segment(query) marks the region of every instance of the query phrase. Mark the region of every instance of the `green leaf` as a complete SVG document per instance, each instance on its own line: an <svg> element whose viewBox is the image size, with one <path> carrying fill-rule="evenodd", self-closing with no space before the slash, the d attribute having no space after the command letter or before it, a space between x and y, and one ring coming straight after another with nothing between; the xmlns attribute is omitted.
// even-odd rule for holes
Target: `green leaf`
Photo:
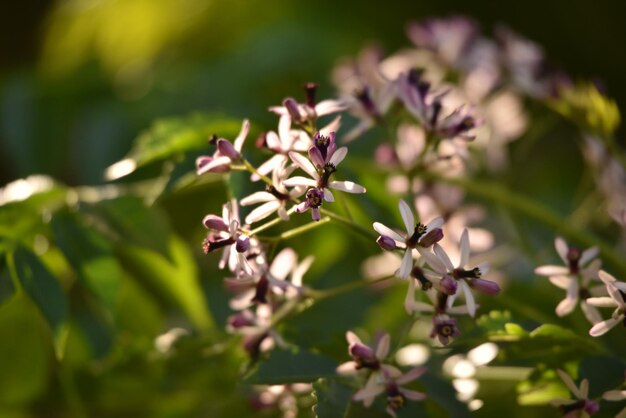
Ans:
<svg viewBox="0 0 626 418"><path fill-rule="evenodd" d="M64 340L66 335L65 331L68 314L68 303L64 291L58 282L34 254L24 249L18 249L13 255L9 263L14 263L15 273L23 289L27 293L37 306L49 324L54 336L57 356L62 357Z"/></svg>
<svg viewBox="0 0 626 418"><path fill-rule="evenodd" d="M35 399L45 391L51 366L52 352L49 334L38 310L23 292L18 292L10 301L0 307L0 363L0 405L4 406L28 403Z"/></svg>
<svg viewBox="0 0 626 418"><path fill-rule="evenodd" d="M53 217L52 224L56 242L75 271L79 279L104 305L112 317L118 302L118 295L123 271L115 258L111 244L101 235L92 228L88 228L79 217L68 213L60 213Z"/></svg>
<svg viewBox="0 0 626 418"><path fill-rule="evenodd" d="M237 135L241 127L242 121L211 114L195 113L185 117L179 117L165 118L154 122L150 129L142 133L135 141L134 146L124 161L131 162L127 169L122 170L121 175L116 175L115 170L109 168L109 177L116 178L133 172L135 169L157 161L166 160L192 150L198 150L204 147L208 148L208 138L213 134L233 140Z"/></svg>
<svg viewBox="0 0 626 418"><path fill-rule="evenodd" d="M372 417L380 417L380 412L374 409L366 409L360 404L352 402L352 397L357 390L343 384L336 378L328 378L326 379L320 379L313 384L314 394L317 401L314 407L314 412L318 418L325 418Z"/></svg>
<svg viewBox="0 0 626 418"><path fill-rule="evenodd" d="M197 267L190 251L182 240L171 234L168 249L169 257L165 257L157 252L145 248L132 245L119 246L118 253L125 269L162 300L179 307L200 330L208 330L214 325L200 286Z"/></svg>
<svg viewBox="0 0 626 418"><path fill-rule="evenodd" d="M320 378L335 376L337 364L328 358L321 355L302 350L296 352L284 350L278 350L271 353L269 359L260 363L257 369L248 379L250 383L259 384L280 384L306 382L313 382Z"/></svg>
<svg viewBox="0 0 626 418"><path fill-rule="evenodd" d="M168 242L170 230L166 216L157 207L147 207L141 198L130 196L123 196L115 199L101 201L97 204L88 206L86 210L90 213L94 214L104 221L108 230L112 232L117 240L124 241L149 248L167 256Z"/></svg>

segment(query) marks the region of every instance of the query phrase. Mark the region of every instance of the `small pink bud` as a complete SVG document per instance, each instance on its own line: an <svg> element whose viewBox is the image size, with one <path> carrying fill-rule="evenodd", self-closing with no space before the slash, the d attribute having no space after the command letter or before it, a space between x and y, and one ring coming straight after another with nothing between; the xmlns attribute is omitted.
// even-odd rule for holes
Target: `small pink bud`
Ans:
<svg viewBox="0 0 626 418"><path fill-rule="evenodd" d="M442 292L450 296L456 294L458 286L458 284L456 280L452 277L448 275L445 275L441 280L439 284Z"/></svg>
<svg viewBox="0 0 626 418"><path fill-rule="evenodd" d="M419 241L418 244L423 247L427 248L440 241L444 236L442 228L436 228L426 233Z"/></svg>
<svg viewBox="0 0 626 418"><path fill-rule="evenodd" d="M292 120L296 123L302 122L301 121L301 117L298 106L297 102L292 98L288 98L283 101L283 105L287 110Z"/></svg>
<svg viewBox="0 0 626 418"><path fill-rule="evenodd" d="M321 152L317 147L313 146L309 148L308 153L310 159L316 167L324 167L325 163L324 159Z"/></svg>
<svg viewBox="0 0 626 418"><path fill-rule="evenodd" d="M221 231L228 231L228 227L222 218L216 215L211 214L204 216L203 222L204 226L209 229L213 229Z"/></svg>
<svg viewBox="0 0 626 418"><path fill-rule="evenodd" d="M229 141L225 139L219 139L217 142L217 146L220 153L225 156L230 158L232 160L237 160L241 159L241 155Z"/></svg>
<svg viewBox="0 0 626 418"><path fill-rule="evenodd" d="M469 283L471 287L483 293L493 296L497 295L500 291L500 288L498 284L494 282L478 278L473 278Z"/></svg>
<svg viewBox="0 0 626 418"><path fill-rule="evenodd" d="M380 235L376 241L376 242L382 249L388 251L392 251L396 249L396 244L394 240L390 237L384 235Z"/></svg>

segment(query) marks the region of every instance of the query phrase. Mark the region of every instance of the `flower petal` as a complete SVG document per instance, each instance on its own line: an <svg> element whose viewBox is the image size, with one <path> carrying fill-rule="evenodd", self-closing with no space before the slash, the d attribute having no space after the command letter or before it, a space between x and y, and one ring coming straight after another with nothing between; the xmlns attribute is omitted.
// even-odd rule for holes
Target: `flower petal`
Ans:
<svg viewBox="0 0 626 418"><path fill-rule="evenodd" d="M398 241L404 244L405 238L393 230L386 226L378 222L374 222L373 227L379 234L384 235L390 237L396 241Z"/></svg>
<svg viewBox="0 0 626 418"><path fill-rule="evenodd" d="M584 266L586 265L593 259L598 255L599 251L598 247L593 247L586 249L582 254L579 260L579 264L580 266Z"/></svg>
<svg viewBox="0 0 626 418"><path fill-rule="evenodd" d="M586 397L583 397L581 392L572 379L569 375L562 370L558 369L557 368L557 373L562 380L571 392L579 399L583 399Z"/></svg>
<svg viewBox="0 0 626 418"><path fill-rule="evenodd" d="M460 241L460 259L458 267L462 267L466 266L469 260L470 252L470 247L468 230L465 228L461 236Z"/></svg>
<svg viewBox="0 0 626 418"><path fill-rule="evenodd" d="M389 352L390 344L390 338L389 334L386 334L382 336L382 337L379 341L376 348L376 352L375 355L378 360L384 360L387 356Z"/></svg>
<svg viewBox="0 0 626 418"><path fill-rule="evenodd" d="M400 392L408 399L415 401L420 401L426 399L427 395L423 393L403 388L399 388Z"/></svg>
<svg viewBox="0 0 626 418"><path fill-rule="evenodd" d="M614 299L610 297L594 297L588 298L586 299L586 303L592 306L604 308L611 308L616 306L616 303Z"/></svg>
<svg viewBox="0 0 626 418"><path fill-rule="evenodd" d="M239 203L243 206L246 206L262 202L267 202L277 199L272 194L264 191L259 191L252 194L241 199Z"/></svg>
<svg viewBox="0 0 626 418"><path fill-rule="evenodd" d="M319 102L315 107L315 112L318 117L342 111L348 108L348 104L342 101L330 99L328 99Z"/></svg>
<svg viewBox="0 0 626 418"><path fill-rule="evenodd" d="M243 145L244 142L249 132L250 128L250 124L248 119L244 119L240 132L236 139L234 141L234 148L239 152L241 152Z"/></svg>
<svg viewBox="0 0 626 418"><path fill-rule="evenodd" d="M597 323L602 321L602 317L596 307L589 304L583 300L580 304L581 309L587 320L593 325Z"/></svg>
<svg viewBox="0 0 626 418"><path fill-rule="evenodd" d="M399 278L403 279L407 279L409 276L413 265L412 250L408 247L405 252L399 269L396 274Z"/></svg>
<svg viewBox="0 0 626 418"><path fill-rule="evenodd" d="M415 228L415 221L414 216L408 204L404 200L400 200L398 204L402 219L403 219L408 234L410 237L413 233Z"/></svg>
<svg viewBox="0 0 626 418"><path fill-rule="evenodd" d="M569 248L567 244L563 238L559 237L555 238L555 248L560 257L565 264L568 264L567 254L569 250Z"/></svg>
<svg viewBox="0 0 626 418"><path fill-rule="evenodd" d="M443 262L449 272L454 270L455 268L446 252L445 251L439 244L434 244L433 247L434 252L439 259Z"/></svg>
<svg viewBox="0 0 626 418"><path fill-rule="evenodd" d="M327 189L324 189L323 192L324 196L324 200L328 202L334 202L334 197L331 191Z"/></svg>
<svg viewBox="0 0 626 418"><path fill-rule="evenodd" d="M354 394L353 399L355 401L365 401L374 398L385 390L385 386L379 385L371 385L373 386L366 387L360 390Z"/></svg>
<svg viewBox="0 0 626 418"><path fill-rule="evenodd" d="M333 164L336 167L341 163L347 154L348 150L347 147L342 147L338 149L332 154L332 155L329 161L329 163Z"/></svg>
<svg viewBox="0 0 626 418"><path fill-rule="evenodd" d="M562 289L568 289L570 281L576 279L573 279L567 276L561 275L549 275L549 281L556 286Z"/></svg>
<svg viewBox="0 0 626 418"><path fill-rule="evenodd" d="M297 176L290 178L283 181L283 185L289 187L300 186L313 187L317 187L317 181L313 180L313 179L300 176Z"/></svg>
<svg viewBox="0 0 626 418"><path fill-rule="evenodd" d="M468 312L471 317L474 317L476 312L476 306L474 297L469 286L465 281L466 280L460 280L459 282L464 294L466 305L467 303Z"/></svg>
<svg viewBox="0 0 626 418"><path fill-rule="evenodd" d="M560 317L566 316L572 312L576 306L578 302L578 298L579 288L577 280L571 280L568 287L567 292L566 298L561 301L557 306L555 310L556 314Z"/></svg>
<svg viewBox="0 0 626 418"><path fill-rule="evenodd" d="M353 182L349 181L333 181L329 183L329 187L335 189L350 193L357 194L365 193L366 189L362 186Z"/></svg>
<svg viewBox="0 0 626 418"><path fill-rule="evenodd" d="M595 325L590 329L589 334L593 337L597 337L603 335L618 324L623 320L623 316L616 318L610 318L604 321L600 322Z"/></svg>
<svg viewBox="0 0 626 418"><path fill-rule="evenodd" d="M423 375L427 370L425 367L415 367L395 380L398 385L403 385L411 382L417 379Z"/></svg>
<svg viewBox="0 0 626 418"><path fill-rule="evenodd" d="M279 252L275 257L271 264L269 271L271 275L275 278L279 280L284 280L296 264L297 260L297 256L294 250L290 248L286 248Z"/></svg>
<svg viewBox="0 0 626 418"><path fill-rule="evenodd" d="M307 158L300 154L296 152L289 152L289 156L293 162L315 180L319 180L319 176L314 166Z"/></svg>
<svg viewBox="0 0 626 418"><path fill-rule="evenodd" d="M281 202L275 200L268 202L261 205L250 212L245 219L246 224L252 224L266 218L276 211L281 206Z"/></svg>
<svg viewBox="0 0 626 418"><path fill-rule="evenodd" d="M567 267L554 265L546 265L537 267L534 271L536 275L549 276L569 275L569 270Z"/></svg>

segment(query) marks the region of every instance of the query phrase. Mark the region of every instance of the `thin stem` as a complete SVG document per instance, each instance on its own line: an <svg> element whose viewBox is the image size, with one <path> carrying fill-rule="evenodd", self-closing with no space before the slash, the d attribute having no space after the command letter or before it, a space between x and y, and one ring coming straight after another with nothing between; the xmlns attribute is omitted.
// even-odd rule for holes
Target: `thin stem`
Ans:
<svg viewBox="0 0 626 418"><path fill-rule="evenodd" d="M327 210L323 208L320 208L320 212L329 217L341 223L348 226L353 229L357 232L369 239L376 239L377 235L375 231L364 227L344 217L333 212Z"/></svg>
<svg viewBox="0 0 626 418"><path fill-rule="evenodd" d="M316 222L309 223L282 233L277 237L280 240L285 240L306 232L310 230L314 229L330 221L332 219L329 217L325 217Z"/></svg>
<svg viewBox="0 0 626 418"><path fill-rule="evenodd" d="M256 174L262 180L269 185L273 184L272 180L268 177L264 175L259 173L256 168L249 161L244 159L243 162L245 169L251 173L252 174Z"/></svg>
<svg viewBox="0 0 626 418"><path fill-rule="evenodd" d="M274 219L250 231L243 231L249 234L248 235L252 236L257 234L270 228L282 222L284 222L283 219L278 216ZM292 214L296 211L296 207L294 206L287 211L288 216Z"/></svg>
<svg viewBox="0 0 626 418"><path fill-rule="evenodd" d="M307 295L314 299L316 302L322 300L343 294L359 288L371 285L380 283L394 278L394 275L388 275L380 277L370 280L361 280L353 281L343 285L334 288L322 290L316 290L310 289L307 291Z"/></svg>

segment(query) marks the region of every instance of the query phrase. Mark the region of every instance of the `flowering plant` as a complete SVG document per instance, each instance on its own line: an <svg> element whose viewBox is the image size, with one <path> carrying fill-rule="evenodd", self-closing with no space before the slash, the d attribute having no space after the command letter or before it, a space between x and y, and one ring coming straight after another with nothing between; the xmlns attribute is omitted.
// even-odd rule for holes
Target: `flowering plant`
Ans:
<svg viewBox="0 0 626 418"><path fill-rule="evenodd" d="M616 106L592 84L577 84L559 70L550 70L539 47L506 28L498 28L493 39L481 34L476 24L463 16L412 23L406 28L412 47L384 58L373 46L339 64L332 73L338 97L318 100L318 85L306 83L302 101L290 96L268 109L276 120L269 130L248 119L208 124L194 131L202 140L193 144L154 132L140 140L129 156L107 170L112 182L139 176L122 187L72 189L30 178L26 183L54 209L33 234L33 246L13 237L2 242L6 266L18 297L45 319L58 362L81 348L82 338L95 345L99 338L81 331L81 321L101 321L106 329L135 298L151 306L153 294L186 317L169 330L159 321L151 355L159 361L182 358L204 361L205 356L226 369L233 387L243 380L253 409L271 409L288 418L311 412L321 417L392 416L465 416L477 410L517 409L556 406L569 418L622 409L626 313L626 174L623 153L614 141ZM535 197L523 184L532 173L516 171L535 155L545 113L566 129L568 154L581 155L586 177L579 186L581 199L573 197L573 174L552 169L556 181ZM186 194L196 196L192 215L170 228L157 219L168 206L184 200ZM85 297L85 305L70 309L66 293L75 287ZM141 171L156 165L164 171L156 178L140 178ZM563 200L574 201L566 214L549 205ZM50 272L45 257L64 260ZM195 251L182 242L182 234L193 236ZM11 202L15 210L34 201ZM504 387L502 396L492 387L494 382ZM138 195L131 185L148 186ZM547 282L567 292L561 297ZM125 278L138 277L144 287ZM577 399L565 399L570 390Z"/></svg>

